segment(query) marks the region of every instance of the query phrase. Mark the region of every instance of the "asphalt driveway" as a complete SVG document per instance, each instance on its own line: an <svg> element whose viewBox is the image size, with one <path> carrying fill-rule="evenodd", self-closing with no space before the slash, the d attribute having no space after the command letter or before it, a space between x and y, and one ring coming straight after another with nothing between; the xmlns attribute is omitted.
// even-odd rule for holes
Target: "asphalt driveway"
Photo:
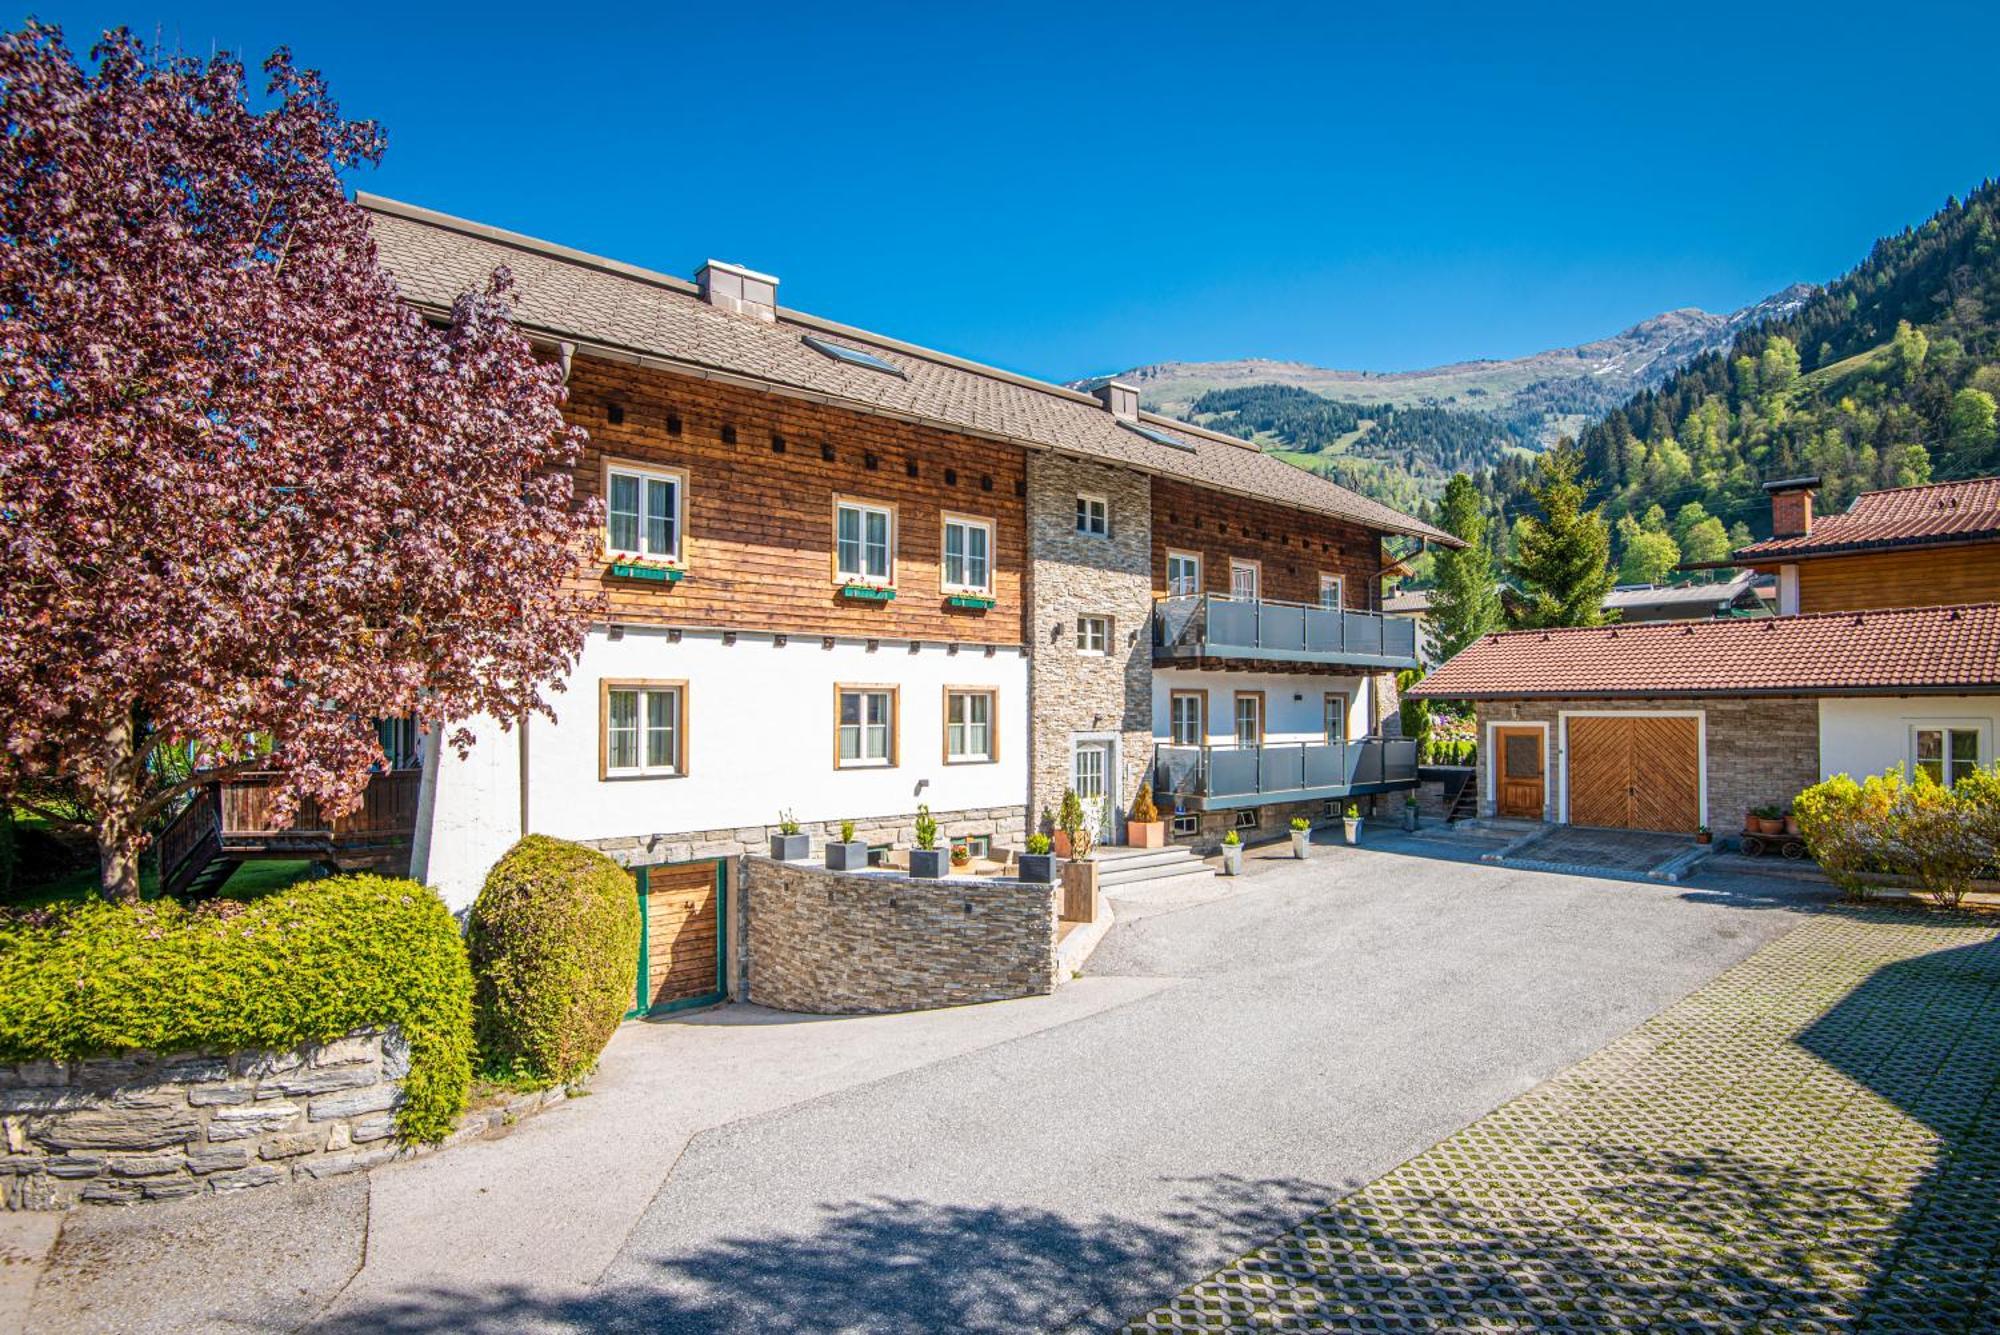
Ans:
<svg viewBox="0 0 2000 1335"><path fill-rule="evenodd" d="M908 1017L807 1021L741 1008L621 1032L594 1095L537 1118L506 1139L379 1171L325 1206L272 1204L249 1236L217 1210L197 1217L179 1206L72 1224L36 1299L34 1323L53 1330L84 1320L170 1328L202 1318L376 1329L1007 1330L1114 1326L1143 1312L1627 1032L1800 922L1810 888L1718 881L1702 889L1567 876L1397 853L1391 840L1373 849L1316 848L1306 864L1252 850L1248 877L1174 904L1128 903L1082 978L1051 998ZM113 1304L106 1292L144 1290L147 1243L167 1228L198 1234L178 1258L211 1264L208 1307ZM240 1250L263 1264L229 1269Z"/></svg>

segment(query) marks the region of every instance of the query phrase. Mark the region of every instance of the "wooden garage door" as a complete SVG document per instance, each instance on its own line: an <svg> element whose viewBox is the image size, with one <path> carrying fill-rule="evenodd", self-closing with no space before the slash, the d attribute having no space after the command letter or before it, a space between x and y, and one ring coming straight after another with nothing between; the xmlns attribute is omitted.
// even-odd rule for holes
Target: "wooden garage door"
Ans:
<svg viewBox="0 0 2000 1335"><path fill-rule="evenodd" d="M1578 825L1692 832L1700 826L1700 765L1698 719L1683 716L1622 715L1572 717L1568 722L1568 773L1569 821Z"/></svg>
<svg viewBox="0 0 2000 1335"><path fill-rule="evenodd" d="M637 869L644 932L640 966L640 1011L649 1012L719 1000L722 991L719 964L722 950L723 868L719 862L704 861Z"/></svg>

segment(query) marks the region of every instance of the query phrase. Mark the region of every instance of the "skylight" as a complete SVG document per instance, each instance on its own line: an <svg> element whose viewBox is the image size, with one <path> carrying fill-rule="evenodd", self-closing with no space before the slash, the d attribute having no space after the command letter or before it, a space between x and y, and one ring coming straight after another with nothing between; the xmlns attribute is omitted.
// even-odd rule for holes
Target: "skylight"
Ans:
<svg viewBox="0 0 2000 1335"><path fill-rule="evenodd" d="M802 336L802 342L807 346L837 361L907 379L906 375L900 368L877 356L857 349L834 343L809 334Z"/></svg>
<svg viewBox="0 0 2000 1335"><path fill-rule="evenodd" d="M1119 425L1155 443L1191 453L1197 452L1195 446L1173 435L1141 424L1126 420L1120 420Z"/></svg>

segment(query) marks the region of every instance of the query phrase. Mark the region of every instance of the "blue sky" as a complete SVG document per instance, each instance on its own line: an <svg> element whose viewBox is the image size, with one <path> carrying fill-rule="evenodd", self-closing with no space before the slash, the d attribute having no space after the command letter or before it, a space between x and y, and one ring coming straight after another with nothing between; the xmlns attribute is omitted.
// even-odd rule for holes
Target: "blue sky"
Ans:
<svg viewBox="0 0 2000 1335"><path fill-rule="evenodd" d="M354 185L680 274L712 255L778 273L784 304L1054 379L1157 360L1265 356L1384 371L1577 343L1676 305L1731 310L1795 280L1824 281L1860 259L1875 236L1914 222L2000 168L2000 102L1990 95L1990 53L2000 46L2000 5L1673 5L1091 6L658 4L617 11L551 4L231 6L128 0L27 10L66 27L74 44L117 22L197 52L226 46L258 57L280 42L327 75L346 111L389 128L388 158Z"/></svg>

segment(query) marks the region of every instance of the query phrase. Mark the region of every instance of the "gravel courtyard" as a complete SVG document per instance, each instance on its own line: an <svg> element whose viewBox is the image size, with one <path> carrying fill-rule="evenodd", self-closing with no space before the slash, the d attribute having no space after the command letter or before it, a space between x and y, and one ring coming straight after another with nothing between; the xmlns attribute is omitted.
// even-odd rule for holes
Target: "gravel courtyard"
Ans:
<svg viewBox="0 0 2000 1335"><path fill-rule="evenodd" d="M1830 909L1596 1054L1413 1159L1133 1325L1132 1330L1726 1329L1962 1331L2000 1328L2000 1099L2000 931L1991 920Z"/></svg>

